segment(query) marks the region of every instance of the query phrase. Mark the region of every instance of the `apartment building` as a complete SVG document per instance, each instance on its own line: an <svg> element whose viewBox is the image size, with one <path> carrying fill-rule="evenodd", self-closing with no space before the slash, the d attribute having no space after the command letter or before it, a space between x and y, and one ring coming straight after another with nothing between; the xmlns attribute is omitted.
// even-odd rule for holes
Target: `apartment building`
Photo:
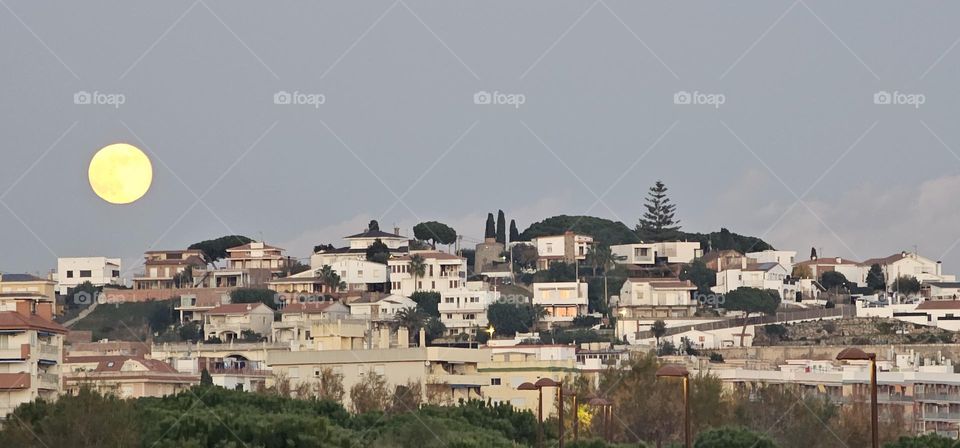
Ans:
<svg viewBox="0 0 960 448"><path fill-rule="evenodd" d="M161 397L179 393L199 383L200 376L183 374L177 371L170 365L158 360L132 356L68 356L64 359L63 372L64 392L75 394L83 387L89 387L103 394L110 394L122 398Z"/></svg>
<svg viewBox="0 0 960 448"><path fill-rule="evenodd" d="M312 345L312 328L315 323L326 321L334 321L347 318L350 314L350 308L337 301L294 303L285 306L281 311L281 320L272 324L272 340L279 342L289 342L299 345Z"/></svg>
<svg viewBox="0 0 960 448"><path fill-rule="evenodd" d="M408 297L418 291L429 291L438 292L442 294L459 289L464 285L467 273L467 259L443 252L426 250L428 251L412 251L407 255L390 259L388 263L390 284L392 293ZM417 255L423 258L425 265L424 276L415 278L410 268L411 259Z"/></svg>
<svg viewBox="0 0 960 448"><path fill-rule="evenodd" d="M538 254L537 267L540 271L548 269L550 264L556 261L567 263L580 263L585 260L590 248L594 243L593 237L586 235L577 234L572 231L568 231L560 235L541 236L532 239L531 243L536 247Z"/></svg>
<svg viewBox="0 0 960 448"><path fill-rule="evenodd" d="M396 313L401 310L416 307L417 303L410 298L394 294L374 293L368 293L355 300L348 303L350 310L350 315L354 318L371 320L375 322L390 321L394 320Z"/></svg>
<svg viewBox="0 0 960 448"><path fill-rule="evenodd" d="M674 278L628 278L621 288L619 296L612 298L612 303L615 315L624 318L679 318L692 317L696 311L698 303L693 299L693 294L698 288L688 280L681 280Z"/></svg>
<svg viewBox="0 0 960 448"><path fill-rule="evenodd" d="M777 291L784 300L792 300L796 295L798 288L795 282L787 281L790 273L783 264L775 262L770 262L746 264L746 259L742 259L742 265L738 267L731 266L724 270L716 272L716 286L712 287L712 291L721 294L726 294L739 288L746 287L761 289L768 289Z"/></svg>
<svg viewBox="0 0 960 448"><path fill-rule="evenodd" d="M284 256L284 249L277 247L268 245L262 242L252 242L247 244L227 249L228 256L227 260L228 268L236 270L264 269L270 271L274 279L280 277L290 262L289 258Z"/></svg>
<svg viewBox="0 0 960 448"><path fill-rule="evenodd" d="M122 285L121 275L122 263L121 258L93 257L58 257L56 277L57 284L57 292L62 295L67 295L70 289L89 281L93 286L98 287L109 285Z"/></svg>
<svg viewBox="0 0 960 448"><path fill-rule="evenodd" d="M149 251L145 253L144 271L133 278L133 288L137 290L167 290L190 286L192 282L185 283L177 281L177 277L189 268L194 269L203 269L207 266L202 250L159 250L157 251Z"/></svg>
<svg viewBox="0 0 960 448"><path fill-rule="evenodd" d="M344 292L349 293L364 292L378 290L383 290L388 282L388 267L383 264L364 260L350 259L344 259L328 265L339 276L341 281L347 285ZM267 285L269 289L286 294L319 294L327 292L318 273L324 266L268 282Z"/></svg>
<svg viewBox="0 0 960 448"><path fill-rule="evenodd" d="M204 313L204 333L209 338L218 338L222 341L233 341L243 336L245 332L251 332L266 337L270 337L272 333L272 326L274 318L274 310L261 303L223 304Z"/></svg>
<svg viewBox="0 0 960 448"><path fill-rule="evenodd" d="M64 335L67 333L67 329L52 321L52 303L27 300L11 301L0 302L0 422L19 405L39 399L54 400L62 392L61 381L61 370Z"/></svg>
<svg viewBox="0 0 960 448"><path fill-rule="evenodd" d="M486 328L488 324L487 311L489 305L498 301L501 295L499 291L493 290L484 282L480 281L465 282L465 287L444 292L438 305L441 320L446 327L448 335L469 334L474 335L477 328Z"/></svg>
<svg viewBox="0 0 960 448"><path fill-rule="evenodd" d="M588 284L581 282L552 282L550 283L532 283L533 293L532 303L546 308L547 316L542 320L551 324L559 322L572 322L574 318L588 314Z"/></svg>
<svg viewBox="0 0 960 448"><path fill-rule="evenodd" d="M399 228L395 228L393 233L384 232L378 229L365 231L360 233L344 237L348 244L344 247L327 249L317 252L311 256L311 267L316 270L325 265L333 265L338 262L348 260L366 261L366 250L378 240L386 245L391 257L398 257L407 253L409 246L409 238L399 234Z"/></svg>
<svg viewBox="0 0 960 448"><path fill-rule="evenodd" d="M22 295L23 296L34 296L46 298L51 303L55 302L56 294L56 281L42 278L29 274L0 274L0 294L4 294L10 296Z"/></svg>
<svg viewBox="0 0 960 448"><path fill-rule="evenodd" d="M437 347L410 348L273 352L268 355L268 364L275 374L283 376L291 380L291 387L295 388L302 384L311 386L320 380L324 368L342 375L344 389L348 390L371 375L381 376L391 389L411 383L421 385L422 401L427 402L456 404L459 400L480 399L484 397L484 390L490 383L489 378L478 371L478 364L490 360L490 351L486 349L468 349ZM344 405L350 408L349 393L344 399Z"/></svg>

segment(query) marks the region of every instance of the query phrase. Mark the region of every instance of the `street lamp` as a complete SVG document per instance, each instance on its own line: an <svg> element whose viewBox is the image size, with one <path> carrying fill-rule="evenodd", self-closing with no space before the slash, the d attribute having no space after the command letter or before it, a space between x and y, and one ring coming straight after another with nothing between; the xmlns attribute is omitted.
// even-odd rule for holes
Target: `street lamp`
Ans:
<svg viewBox="0 0 960 448"><path fill-rule="evenodd" d="M540 391L538 402L538 411L537 446L540 447L542 446L542 392L535 384L528 382L524 382L517 387L517 391L531 391L535 390Z"/></svg>
<svg viewBox="0 0 960 448"><path fill-rule="evenodd" d="M593 397L588 402L589 405L600 409L601 413L601 421L603 437L605 441L611 441L612 437L612 402L603 398Z"/></svg>
<svg viewBox="0 0 960 448"><path fill-rule="evenodd" d="M844 349L837 355L836 359L842 361L850 361L854 360L863 361L870 361L871 424L872 442L872 448L879 448L878 427L878 415L877 392L878 394L876 363L876 353L868 353L858 348L852 347Z"/></svg>
<svg viewBox="0 0 960 448"><path fill-rule="evenodd" d="M542 388L553 387L557 388L558 407L559 427L559 447L563 448L563 404L561 396L562 382L558 382L548 378L542 378L534 383L534 386L540 390L539 421L540 419L541 444L542 442L543 423L542 410L542 397L543 395Z"/></svg>
<svg viewBox="0 0 960 448"><path fill-rule="evenodd" d="M579 429L578 398L575 391L571 389L561 389L562 397L572 397L573 420L572 423L573 431L573 435L574 441L578 441Z"/></svg>
<svg viewBox="0 0 960 448"><path fill-rule="evenodd" d="M691 448L690 417L689 390L689 373L687 369L682 366L674 364L667 364L656 371L656 377L677 377L682 378L683 390L684 420L684 439L686 448Z"/></svg>

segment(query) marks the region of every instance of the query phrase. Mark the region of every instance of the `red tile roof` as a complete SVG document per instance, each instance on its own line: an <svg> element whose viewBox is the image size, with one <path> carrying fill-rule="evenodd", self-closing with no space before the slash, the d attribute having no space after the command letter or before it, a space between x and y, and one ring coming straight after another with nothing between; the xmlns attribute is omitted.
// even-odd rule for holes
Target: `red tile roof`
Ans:
<svg viewBox="0 0 960 448"><path fill-rule="evenodd" d="M960 300L928 300L919 304L916 308L918 310L929 310L960 309Z"/></svg>
<svg viewBox="0 0 960 448"><path fill-rule="evenodd" d="M65 334L69 331L60 324L43 318L37 315L33 315L27 316L14 311L0 312L0 330L31 330L46 331L61 334Z"/></svg>
<svg viewBox="0 0 960 448"><path fill-rule="evenodd" d="M76 364L97 363L98 365L94 372L119 372L127 361L133 361L138 363L153 373L178 373L173 367L163 361L129 356L69 356L64 359L64 364Z"/></svg>

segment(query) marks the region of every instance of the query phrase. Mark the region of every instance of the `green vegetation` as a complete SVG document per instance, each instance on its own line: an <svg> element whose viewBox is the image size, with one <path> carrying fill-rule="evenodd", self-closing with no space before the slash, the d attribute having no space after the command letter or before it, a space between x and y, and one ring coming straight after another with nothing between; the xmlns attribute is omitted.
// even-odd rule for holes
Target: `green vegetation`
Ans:
<svg viewBox="0 0 960 448"><path fill-rule="evenodd" d="M190 245L187 249L194 250L199 250L203 252L207 262L212 263L228 257L227 249L244 245L255 241L249 237L238 235L230 235L211 240L204 241Z"/></svg>
<svg viewBox="0 0 960 448"><path fill-rule="evenodd" d="M622 223L606 219L588 216L578 216L558 215L533 224L520 234L521 240L527 241L540 236L561 235L568 230L592 236L596 242L607 245L635 243L641 241L634 231Z"/></svg>
<svg viewBox="0 0 960 448"><path fill-rule="evenodd" d="M698 292L704 294L711 294L711 287L716 286L716 271L709 269L702 259L696 259L691 263L682 267L679 277L680 280L689 280L698 287Z"/></svg>
<svg viewBox="0 0 960 448"><path fill-rule="evenodd" d="M885 275L880 265L874 262L871 266L867 274L866 279L867 287L876 291L884 291L886 287Z"/></svg>
<svg viewBox="0 0 960 448"><path fill-rule="evenodd" d="M453 228L443 223L435 221L427 221L415 225L413 229L415 238L424 241L429 241L434 248L438 244L449 245L455 243L457 239L457 233Z"/></svg>
<svg viewBox="0 0 960 448"><path fill-rule="evenodd" d="M366 260L386 265L390 257L390 252L389 247L378 238L366 249Z"/></svg>
<svg viewBox="0 0 960 448"><path fill-rule="evenodd" d="M91 331L93 340L105 339L143 341L147 340L152 333L165 333L175 322L173 307L177 304L177 300L173 300L106 304L99 305L88 315L74 324L70 329L76 331ZM172 332L169 337L177 339L176 332Z"/></svg>
<svg viewBox="0 0 960 448"><path fill-rule="evenodd" d="M744 312L747 318L752 314L760 313L768 315L775 314L779 306L781 299L778 292L774 290L763 290L755 288L745 287L741 287L725 295L724 308L729 311L740 311ZM746 327L749 321L745 318L741 334L746 334ZM741 347L744 346L744 337L741 337L740 343Z"/></svg>
<svg viewBox="0 0 960 448"><path fill-rule="evenodd" d="M231 291L230 293L231 303L262 303L272 308L276 307L276 292L268 289L258 288L239 288Z"/></svg>
<svg viewBox="0 0 960 448"><path fill-rule="evenodd" d="M538 321L546 315L545 310L540 306L536 306L526 303L519 304L513 303L499 302L491 304L488 308L487 313L489 322L495 329L496 335L509 336L513 336L519 332L523 333L533 331Z"/></svg>
<svg viewBox="0 0 960 448"><path fill-rule="evenodd" d="M498 212L495 230L495 235L496 241L502 244L506 244L506 224L505 215L503 210L498 210Z"/></svg>
<svg viewBox="0 0 960 448"><path fill-rule="evenodd" d="M417 309L429 316L439 318L440 314L438 308L441 297L440 293L433 291L418 291L411 294L410 299L417 303Z"/></svg>
<svg viewBox="0 0 960 448"><path fill-rule="evenodd" d="M896 278L892 286L893 290L902 294L912 295L920 292L920 282L915 277L907 275L903 275Z"/></svg>
<svg viewBox="0 0 960 448"><path fill-rule="evenodd" d="M705 252L711 251L734 250L743 253L756 251L773 250L773 246L756 237L745 236L731 232L725 228L721 228L720 232L702 233L697 233L679 232L678 239L685 241L698 241Z"/></svg>
<svg viewBox="0 0 960 448"><path fill-rule="evenodd" d="M643 241L667 241L676 239L680 229L679 220L675 218L676 207L666 195L668 189L662 181L658 180L649 190L645 205L646 211L640 219L635 231Z"/></svg>

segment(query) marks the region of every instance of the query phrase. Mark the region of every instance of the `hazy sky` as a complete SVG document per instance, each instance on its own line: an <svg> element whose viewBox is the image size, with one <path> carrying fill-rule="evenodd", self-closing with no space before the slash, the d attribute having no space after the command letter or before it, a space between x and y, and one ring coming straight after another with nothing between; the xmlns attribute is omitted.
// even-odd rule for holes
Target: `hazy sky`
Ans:
<svg viewBox="0 0 960 448"><path fill-rule="evenodd" d="M225 1L91 2L1 0L0 7L0 128L3 138L0 162L0 272L42 272L55 267L56 256L120 255L132 271L145 250L181 248L197 241L235 232L259 238L305 257L316 243L334 242L378 218L384 229L399 225L406 234L418 220L448 221L472 243L482 236L485 213L502 208L521 228L553 214L589 214L636 224L646 189L659 177L669 186L685 229L693 231L729 230L762 237L780 249L797 249L804 259L812 245L825 254L861 259L912 249L945 263L945 271L960 272L960 200L960 128L956 127L960 98L959 4L947 2L814 1L696 2L576 1L424 2L420 1L262 2ZM87 165L97 149L122 140L148 150L156 171L152 191L132 206L112 206L93 195L86 177ZM522 95L523 104L474 104L478 91ZM74 103L77 92L100 93L91 102L123 97L123 105ZM323 104L275 104L274 95L281 91L302 94L292 101ZM877 92L890 92L893 104L874 104ZM681 92L699 93L687 105Z"/></svg>

